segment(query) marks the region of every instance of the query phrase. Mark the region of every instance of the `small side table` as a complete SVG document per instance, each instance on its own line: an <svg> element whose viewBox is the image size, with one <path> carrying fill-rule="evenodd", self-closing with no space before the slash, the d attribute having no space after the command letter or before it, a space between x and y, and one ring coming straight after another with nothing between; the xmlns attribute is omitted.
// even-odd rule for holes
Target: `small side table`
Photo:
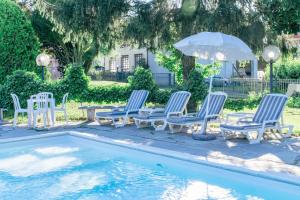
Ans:
<svg viewBox="0 0 300 200"><path fill-rule="evenodd" d="M86 110L87 112L87 120L91 122L94 121L95 121L95 113L96 109L114 109L117 107L113 106L83 106L79 107L79 109Z"/></svg>

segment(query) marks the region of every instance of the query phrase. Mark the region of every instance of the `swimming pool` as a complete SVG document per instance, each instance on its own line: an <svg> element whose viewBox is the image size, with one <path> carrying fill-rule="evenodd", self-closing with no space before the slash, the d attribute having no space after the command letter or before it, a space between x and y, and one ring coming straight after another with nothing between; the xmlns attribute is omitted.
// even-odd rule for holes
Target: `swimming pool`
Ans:
<svg viewBox="0 0 300 200"><path fill-rule="evenodd" d="M264 199L300 199L300 185L282 182L223 169L199 163L156 154L138 150L114 144L109 140L95 141L82 135L57 134L47 137L10 142L0 144L0 200L33 199L41 200L50 199L121 199L138 200L165 199L245 199L251 200ZM164 150L156 149L156 151L164 154Z"/></svg>

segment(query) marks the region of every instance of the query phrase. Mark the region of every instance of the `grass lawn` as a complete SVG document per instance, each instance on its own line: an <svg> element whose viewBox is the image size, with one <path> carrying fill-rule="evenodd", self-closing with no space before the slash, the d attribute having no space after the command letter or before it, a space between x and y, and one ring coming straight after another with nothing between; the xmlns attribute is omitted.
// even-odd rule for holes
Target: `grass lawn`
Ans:
<svg viewBox="0 0 300 200"><path fill-rule="evenodd" d="M129 84L127 83L120 82L110 81L90 81L90 86L112 86L116 85L121 86L126 86Z"/></svg>
<svg viewBox="0 0 300 200"><path fill-rule="evenodd" d="M67 108L68 116L70 121L78 121L78 120L82 121L86 119L86 111L81 110L77 109L82 105L98 105L98 103L83 103L73 102L74 101L67 103ZM294 125L294 134L296 135L300 135L300 125L299 121L300 117L300 109L290 108L286 108L284 112L284 121L286 124L290 124ZM9 110L9 111L4 113L5 117L5 120L12 121L13 117L13 110ZM63 121L64 119L63 114L58 112L56 115L57 119L57 121ZM23 123L27 123L27 119L26 117L22 118L20 114L19 116L19 121ZM224 109L224 114L232 113L236 111L234 111L226 109L225 111ZM254 110L248 110L246 109L241 112L246 112L253 113L256 111ZM120 104L106 104L109 105L122 105L122 103L118 103ZM152 106L154 105L149 105Z"/></svg>

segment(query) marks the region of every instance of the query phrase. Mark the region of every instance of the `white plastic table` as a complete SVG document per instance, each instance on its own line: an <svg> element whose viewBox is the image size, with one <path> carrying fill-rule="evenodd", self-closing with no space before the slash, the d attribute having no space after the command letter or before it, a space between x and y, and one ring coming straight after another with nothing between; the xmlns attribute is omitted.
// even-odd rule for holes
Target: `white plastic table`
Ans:
<svg viewBox="0 0 300 200"><path fill-rule="evenodd" d="M28 127L32 127L33 125L33 116L34 108L34 104L38 102L38 100L36 99L28 99L27 102L28 121ZM51 118L51 126L53 127L55 124L56 119L55 116L55 99L53 98L49 99L48 100L48 101L50 105L49 110L50 110Z"/></svg>

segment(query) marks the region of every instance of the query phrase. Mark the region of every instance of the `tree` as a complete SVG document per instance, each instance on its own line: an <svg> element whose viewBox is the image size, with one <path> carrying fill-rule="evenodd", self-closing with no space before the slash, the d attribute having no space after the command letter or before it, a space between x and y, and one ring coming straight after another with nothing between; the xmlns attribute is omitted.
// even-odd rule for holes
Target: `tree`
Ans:
<svg viewBox="0 0 300 200"><path fill-rule="evenodd" d="M64 42L69 42L72 44L74 53L73 61L77 63L83 63L86 72L90 69L93 59L101 52L106 53L113 48L115 44L120 38L124 25L124 21L130 8L130 0L51 0L35 0L35 8L54 25L54 30L63 36Z"/></svg>
<svg viewBox="0 0 300 200"><path fill-rule="evenodd" d="M0 75L0 83L4 82L4 78L8 75L12 74L16 70L20 70L35 71L37 70L35 62L35 59L39 52L39 42L36 36L30 21L17 4L9 0L0 0Z"/></svg>
<svg viewBox="0 0 300 200"><path fill-rule="evenodd" d="M262 40L264 36L264 27L257 12L252 5L252 1L248 0L226 0L212 1L188 0L177 1L167 0L154 0L150 1L140 1L135 4L135 13L130 18L125 35L125 39L133 43L137 43L141 46L149 48L153 50L166 48L178 41L193 34L203 31L218 31L237 36L241 38L255 50L260 49L263 43ZM181 60L183 67L183 79L187 81L190 71L195 67L195 58L181 54Z"/></svg>
<svg viewBox="0 0 300 200"><path fill-rule="evenodd" d="M296 0L258 0L257 3L257 7L259 11L263 16L272 31L276 34L283 34L281 33L290 34L297 34L300 30L300 2Z"/></svg>

